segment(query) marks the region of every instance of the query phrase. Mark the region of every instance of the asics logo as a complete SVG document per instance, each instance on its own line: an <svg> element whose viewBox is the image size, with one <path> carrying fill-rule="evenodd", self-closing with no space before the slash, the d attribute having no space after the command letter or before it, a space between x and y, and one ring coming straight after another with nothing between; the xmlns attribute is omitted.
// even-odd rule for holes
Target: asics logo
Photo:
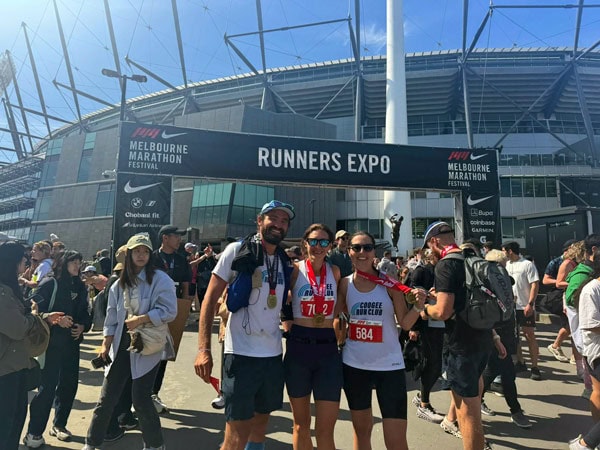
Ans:
<svg viewBox="0 0 600 450"><path fill-rule="evenodd" d="M124 187L124 192L130 194L132 194L161 184L161 182L151 184L147 185L138 186L134 187L130 185L130 181L128 181Z"/></svg>
<svg viewBox="0 0 600 450"><path fill-rule="evenodd" d="M469 206L473 206L478 204L493 197L493 195L478 199L472 199L470 194L467 199L467 203Z"/></svg>

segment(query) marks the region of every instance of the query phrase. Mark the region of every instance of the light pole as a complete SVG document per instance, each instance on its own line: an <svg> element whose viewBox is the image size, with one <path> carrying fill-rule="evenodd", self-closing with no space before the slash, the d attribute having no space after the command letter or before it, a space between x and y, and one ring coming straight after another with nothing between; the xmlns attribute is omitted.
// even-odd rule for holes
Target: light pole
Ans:
<svg viewBox="0 0 600 450"><path fill-rule="evenodd" d="M115 78L119 78L121 81L121 93L120 114L119 119L122 123L125 119L126 95L126 90L127 80L137 81L135 82L143 83L147 82L147 77L143 75L134 74L130 76L123 74L121 75L117 72L113 70L104 68L101 72L104 76Z"/></svg>

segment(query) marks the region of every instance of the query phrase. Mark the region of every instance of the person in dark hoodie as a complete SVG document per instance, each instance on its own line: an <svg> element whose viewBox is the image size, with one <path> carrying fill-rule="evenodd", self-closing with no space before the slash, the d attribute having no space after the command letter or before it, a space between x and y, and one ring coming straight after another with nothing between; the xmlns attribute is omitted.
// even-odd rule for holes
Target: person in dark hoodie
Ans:
<svg viewBox="0 0 600 450"><path fill-rule="evenodd" d="M30 406L30 418L27 434L24 439L25 445L31 448L38 448L45 443L43 436L53 404L55 409L53 424L49 434L62 441L69 441L72 435L66 427L78 386L80 347L84 332L90 330L92 319L88 312L88 297L85 285L80 278L80 270L82 256L78 251L68 250L54 262L54 276L40 285L33 300L37 303L40 312L60 312L65 313L51 329L49 346L43 358L39 359L42 370L42 382Z"/></svg>

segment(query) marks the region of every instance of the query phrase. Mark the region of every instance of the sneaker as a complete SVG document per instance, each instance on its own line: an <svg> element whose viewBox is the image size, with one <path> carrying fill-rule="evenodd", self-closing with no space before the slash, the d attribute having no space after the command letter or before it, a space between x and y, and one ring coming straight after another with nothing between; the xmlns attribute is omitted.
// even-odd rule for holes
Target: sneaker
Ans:
<svg viewBox="0 0 600 450"><path fill-rule="evenodd" d="M125 433L126 432L122 429L120 429L113 435L109 435L107 434L104 438L104 442L114 442L119 440L124 437Z"/></svg>
<svg viewBox="0 0 600 450"><path fill-rule="evenodd" d="M571 355L570 360L569 358L569 363L572 365L576 365L577 363L574 355Z"/></svg>
<svg viewBox="0 0 600 450"><path fill-rule="evenodd" d="M583 437L580 435L576 437L576 438L569 441L569 450L583 450L590 449L590 447L585 446L581 445L580 441Z"/></svg>
<svg viewBox="0 0 600 450"><path fill-rule="evenodd" d="M586 388L584 388L583 393L582 391L581 397L585 399L590 400L591 395L592 393L592 389Z"/></svg>
<svg viewBox="0 0 600 450"><path fill-rule="evenodd" d="M517 361L514 365L515 371L517 373L523 372L527 371L527 367L525 363Z"/></svg>
<svg viewBox="0 0 600 450"><path fill-rule="evenodd" d="M532 367L531 370L531 375L530 377L532 380L539 381L542 379L540 371L538 367Z"/></svg>
<svg viewBox="0 0 600 450"><path fill-rule="evenodd" d="M124 430L129 431L137 428L139 424L139 421L133 417L132 417L124 421L119 423L119 427L123 429Z"/></svg>
<svg viewBox="0 0 600 450"><path fill-rule="evenodd" d="M560 362L568 362L569 360L563 352L561 347L555 348L551 343L547 348L549 352L553 355L556 360Z"/></svg>
<svg viewBox="0 0 600 450"><path fill-rule="evenodd" d="M68 430L66 428L62 427L52 426L49 432L50 436L55 436L58 440L63 441L68 441L72 438L72 433Z"/></svg>
<svg viewBox="0 0 600 450"><path fill-rule="evenodd" d="M498 383L496 383L495 381L491 383L489 388L488 390L489 392L493 392L496 395L502 397L504 397L503 387L502 384Z"/></svg>
<svg viewBox="0 0 600 450"><path fill-rule="evenodd" d="M429 404L425 406L418 406L416 413L417 417L436 424L441 424L445 416L436 412L434 408Z"/></svg>
<svg viewBox="0 0 600 450"><path fill-rule="evenodd" d="M481 413L488 416L494 416L496 415L495 411L494 411L488 407L484 401L482 401L481 404Z"/></svg>
<svg viewBox="0 0 600 450"><path fill-rule="evenodd" d="M90 446L89 444L85 444L83 448L81 449L84 450L96 450L96 447Z"/></svg>
<svg viewBox="0 0 600 450"><path fill-rule="evenodd" d="M45 444L45 440L42 435L38 436L35 436L29 433L27 433L23 440L23 443L29 448L38 448Z"/></svg>
<svg viewBox="0 0 600 450"><path fill-rule="evenodd" d="M493 448L490 442L486 440L484 442L484 449L482 450L493 450Z"/></svg>
<svg viewBox="0 0 600 450"><path fill-rule="evenodd" d="M516 425L521 428L531 428L532 424L529 420L524 414L522 410L514 414L511 414L511 421Z"/></svg>
<svg viewBox="0 0 600 450"><path fill-rule="evenodd" d="M153 401L153 403L158 414L159 413L160 414L168 412L168 408L156 394L153 394L151 397Z"/></svg>
<svg viewBox="0 0 600 450"><path fill-rule="evenodd" d="M462 435L459 429L457 421L453 422L452 422L446 418L445 416L440 424L440 426L445 432L450 434L460 439L462 439Z"/></svg>
<svg viewBox="0 0 600 450"><path fill-rule="evenodd" d="M417 393L412 399L412 401L411 401L414 406L419 407L421 406L421 398L420 393Z"/></svg>
<svg viewBox="0 0 600 450"><path fill-rule="evenodd" d="M225 403L224 399L222 395L220 395L211 401L211 406L215 409L221 409L225 408Z"/></svg>

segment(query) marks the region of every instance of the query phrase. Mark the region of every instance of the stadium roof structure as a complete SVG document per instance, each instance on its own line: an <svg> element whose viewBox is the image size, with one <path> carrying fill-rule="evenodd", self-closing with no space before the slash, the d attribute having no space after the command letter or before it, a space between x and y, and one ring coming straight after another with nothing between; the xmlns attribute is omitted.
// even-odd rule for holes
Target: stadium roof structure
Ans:
<svg viewBox="0 0 600 450"><path fill-rule="evenodd" d="M500 49L474 49L466 62L462 62L460 50L413 53L406 55L407 101L409 125L424 118L445 116L450 120L464 121L463 83L461 71L465 70L472 118L490 119L494 116L506 125L502 131L520 132L531 131L531 123L541 131L544 120L558 121L569 120L579 123L580 134L584 127L579 95L584 97L595 130L600 129L600 51L586 52L574 65L573 50L568 48L504 48ZM271 90L278 92L268 102L269 110L282 113L295 113L314 118L329 119L355 115L356 65L352 58L319 63L268 69L267 74ZM161 124L173 123L173 117L191 112L186 97L190 94L195 101L194 111L212 110L242 103L260 108L265 91L260 76L249 73L190 84L187 89L165 90L127 100L127 107L138 121ZM363 124L383 124L386 106L386 57L362 58ZM92 131L116 126L119 118L119 103L111 107L104 108L83 117L86 128ZM54 138L80 130L76 121L55 131ZM517 119L521 116L527 119L525 129L518 126Z"/></svg>

